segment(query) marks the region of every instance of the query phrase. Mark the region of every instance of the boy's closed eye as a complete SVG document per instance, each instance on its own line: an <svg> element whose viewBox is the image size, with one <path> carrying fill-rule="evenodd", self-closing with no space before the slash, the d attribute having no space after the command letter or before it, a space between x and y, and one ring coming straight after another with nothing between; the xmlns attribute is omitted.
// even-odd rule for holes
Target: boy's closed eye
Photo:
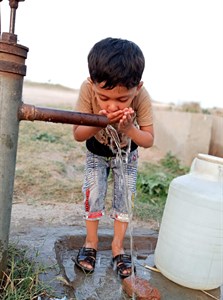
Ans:
<svg viewBox="0 0 223 300"><path fill-rule="evenodd" d="M127 102L129 99L129 97L119 97L121 98L117 98L112 101L114 101ZM98 98L102 101L107 101L112 100L110 98L102 95L98 95Z"/></svg>

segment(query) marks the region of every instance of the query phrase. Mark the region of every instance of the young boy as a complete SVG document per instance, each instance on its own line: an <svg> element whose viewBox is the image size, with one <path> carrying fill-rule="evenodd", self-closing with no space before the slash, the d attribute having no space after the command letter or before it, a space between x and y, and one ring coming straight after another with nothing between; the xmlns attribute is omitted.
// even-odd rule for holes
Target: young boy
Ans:
<svg viewBox="0 0 223 300"><path fill-rule="evenodd" d="M123 155L123 164L116 159L117 148L108 131L97 127L74 125L73 130L74 139L79 142L86 141L87 153L83 190L85 209L86 231L86 239L75 260L77 266L86 272L94 272L98 241L98 227L100 218L104 215L104 202L107 190L107 178L111 169L113 173L114 181L113 199L111 216L114 220L114 234L112 244L112 262L118 273L122 277L130 276L132 271L131 256L124 253L123 244L129 220L128 201L132 202L136 191L137 163L138 157L137 146L147 148L153 146L153 126L151 104L151 99L141 80L144 69L145 61L141 49L133 42L117 38L106 38L95 44L88 54L88 65L90 76L82 85L75 110L84 113L106 115L109 121L109 126L113 126L118 134ZM123 165L125 180L120 179ZM123 186L125 181L127 187ZM125 188L127 192L127 200L126 197Z"/></svg>

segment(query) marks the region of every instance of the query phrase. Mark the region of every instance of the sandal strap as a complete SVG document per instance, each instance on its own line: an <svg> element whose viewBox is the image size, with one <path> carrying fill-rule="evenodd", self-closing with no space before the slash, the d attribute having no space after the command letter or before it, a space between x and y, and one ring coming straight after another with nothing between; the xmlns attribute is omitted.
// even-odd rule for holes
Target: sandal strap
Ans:
<svg viewBox="0 0 223 300"><path fill-rule="evenodd" d="M117 265L122 264L123 264L123 263L127 265L130 264L130 268L131 266L131 261L132 263L131 256L132 255L126 254L120 254L118 255L113 258L113 263L114 261Z"/></svg>
<svg viewBox="0 0 223 300"><path fill-rule="evenodd" d="M113 265L114 265L118 273L121 277L127 277L131 275L131 273L127 274L126 275L123 271L127 270L132 268L132 264L131 255L125 254L120 254L116 256L115 256L112 261L113 261ZM136 270L134 265L134 267L134 273Z"/></svg>
<svg viewBox="0 0 223 300"><path fill-rule="evenodd" d="M83 247L79 249L78 256L80 257L84 256L82 257L89 257L89 256L95 259L96 259L96 257L97 251L93 248L89 248Z"/></svg>
<svg viewBox="0 0 223 300"><path fill-rule="evenodd" d="M83 248L80 248L78 253L77 258L78 263L82 261L84 261L88 263L94 268L95 264L97 251L95 249L91 248L81 247Z"/></svg>

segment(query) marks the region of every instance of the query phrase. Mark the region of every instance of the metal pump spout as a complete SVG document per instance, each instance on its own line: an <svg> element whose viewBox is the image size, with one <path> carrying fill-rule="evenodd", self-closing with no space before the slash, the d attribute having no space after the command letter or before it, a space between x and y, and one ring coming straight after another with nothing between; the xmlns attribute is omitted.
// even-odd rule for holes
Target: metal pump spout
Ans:
<svg viewBox="0 0 223 300"><path fill-rule="evenodd" d="M82 125L89 126L100 127L105 128L108 124L108 119L106 116L102 116L94 114L82 113L73 111L65 110L61 110L42 107L37 107L33 105L22 103L19 109L18 113L18 117L21 122L21 120L36 121L34 120L48 122L68 124Z"/></svg>

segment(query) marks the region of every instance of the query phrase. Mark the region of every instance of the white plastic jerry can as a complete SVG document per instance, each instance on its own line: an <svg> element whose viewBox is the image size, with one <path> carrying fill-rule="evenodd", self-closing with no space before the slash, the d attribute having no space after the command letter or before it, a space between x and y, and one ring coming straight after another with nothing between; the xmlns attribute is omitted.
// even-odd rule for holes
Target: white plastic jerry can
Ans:
<svg viewBox="0 0 223 300"><path fill-rule="evenodd" d="M169 189L160 229L154 257L156 266L164 276L176 283L189 288L207 290L218 288L223 284L223 158L213 156L204 154L198 154L198 156L193 160L189 174L175 178L171 183Z"/></svg>

